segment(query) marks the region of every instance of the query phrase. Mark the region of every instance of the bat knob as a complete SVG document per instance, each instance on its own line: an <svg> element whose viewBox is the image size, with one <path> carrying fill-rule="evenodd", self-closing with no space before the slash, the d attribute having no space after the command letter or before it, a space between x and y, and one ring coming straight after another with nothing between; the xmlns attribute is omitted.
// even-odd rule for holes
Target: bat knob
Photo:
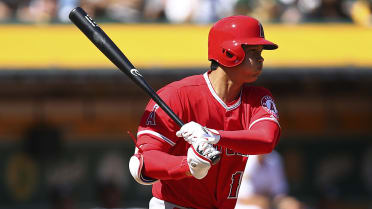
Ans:
<svg viewBox="0 0 372 209"><path fill-rule="evenodd" d="M216 155L211 158L211 159L213 165L217 164L220 160L221 158L221 154L217 155Z"/></svg>

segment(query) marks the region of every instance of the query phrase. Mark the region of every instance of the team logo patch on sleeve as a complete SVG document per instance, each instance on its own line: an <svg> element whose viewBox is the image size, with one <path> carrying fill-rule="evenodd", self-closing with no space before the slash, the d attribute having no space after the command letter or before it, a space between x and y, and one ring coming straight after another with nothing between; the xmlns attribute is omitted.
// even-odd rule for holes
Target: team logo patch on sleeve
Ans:
<svg viewBox="0 0 372 209"><path fill-rule="evenodd" d="M155 126L156 125L155 118L156 114L156 110L160 107L156 104L155 104L152 111L150 113L146 121L146 125L150 126L149 125Z"/></svg>
<svg viewBox="0 0 372 209"><path fill-rule="evenodd" d="M261 100L261 104L264 109L275 117L278 118L279 118L278 111L274 102L273 98L270 96L264 96Z"/></svg>

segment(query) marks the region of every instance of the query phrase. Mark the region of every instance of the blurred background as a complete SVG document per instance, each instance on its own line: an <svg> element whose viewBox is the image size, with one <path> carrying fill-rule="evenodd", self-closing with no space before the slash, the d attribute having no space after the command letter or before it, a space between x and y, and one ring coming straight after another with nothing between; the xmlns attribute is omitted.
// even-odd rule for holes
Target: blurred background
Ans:
<svg viewBox="0 0 372 209"><path fill-rule="evenodd" d="M140 117L149 98L111 63L68 19L68 14L75 6L81 6L88 12L141 72L155 89L186 76L206 72L210 66L207 60L207 35L212 23L220 18L235 14L246 14L260 19L264 26L266 38L278 44L279 50L262 52L265 59L264 73L255 85L262 85L270 89L276 99L283 132L277 150L283 157L291 194L314 209L372 209L372 203L372 47L372 0L125 0L0 0L0 145L0 209L22 209L146 208L151 195L151 187L136 184L128 172L128 161L134 150L134 145L128 131L135 135Z"/></svg>

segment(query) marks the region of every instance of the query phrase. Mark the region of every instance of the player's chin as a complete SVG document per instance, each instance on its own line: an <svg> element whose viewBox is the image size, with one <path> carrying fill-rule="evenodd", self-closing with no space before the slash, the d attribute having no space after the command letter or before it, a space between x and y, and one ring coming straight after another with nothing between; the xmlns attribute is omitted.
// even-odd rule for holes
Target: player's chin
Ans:
<svg viewBox="0 0 372 209"><path fill-rule="evenodd" d="M257 78L261 75L262 71L262 68L256 68L256 70L254 74L253 73L252 77L256 77Z"/></svg>
<svg viewBox="0 0 372 209"><path fill-rule="evenodd" d="M256 70L261 73L263 68L263 64L261 63L256 66Z"/></svg>
<svg viewBox="0 0 372 209"><path fill-rule="evenodd" d="M255 66L256 70L258 71L262 71L263 67L263 62L262 61L258 61Z"/></svg>
<svg viewBox="0 0 372 209"><path fill-rule="evenodd" d="M260 74L255 74L251 76L250 75L249 80L248 78L246 82L248 83L252 83L256 81L258 79L259 75Z"/></svg>

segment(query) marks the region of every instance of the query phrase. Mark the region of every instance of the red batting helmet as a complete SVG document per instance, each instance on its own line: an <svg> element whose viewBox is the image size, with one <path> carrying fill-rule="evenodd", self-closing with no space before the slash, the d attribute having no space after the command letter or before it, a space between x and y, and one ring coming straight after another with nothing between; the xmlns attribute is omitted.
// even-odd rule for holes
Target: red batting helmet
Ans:
<svg viewBox="0 0 372 209"><path fill-rule="evenodd" d="M259 21L251 17L238 15L240 16L233 16L224 18L215 23L211 29L210 29L208 41L208 60L214 60L220 64L227 67L231 67L239 65L244 59L245 55L242 45L263 45L263 48L269 50L277 49L279 47L277 45L269 41L265 40L264 35L264 31L262 26Z"/></svg>

